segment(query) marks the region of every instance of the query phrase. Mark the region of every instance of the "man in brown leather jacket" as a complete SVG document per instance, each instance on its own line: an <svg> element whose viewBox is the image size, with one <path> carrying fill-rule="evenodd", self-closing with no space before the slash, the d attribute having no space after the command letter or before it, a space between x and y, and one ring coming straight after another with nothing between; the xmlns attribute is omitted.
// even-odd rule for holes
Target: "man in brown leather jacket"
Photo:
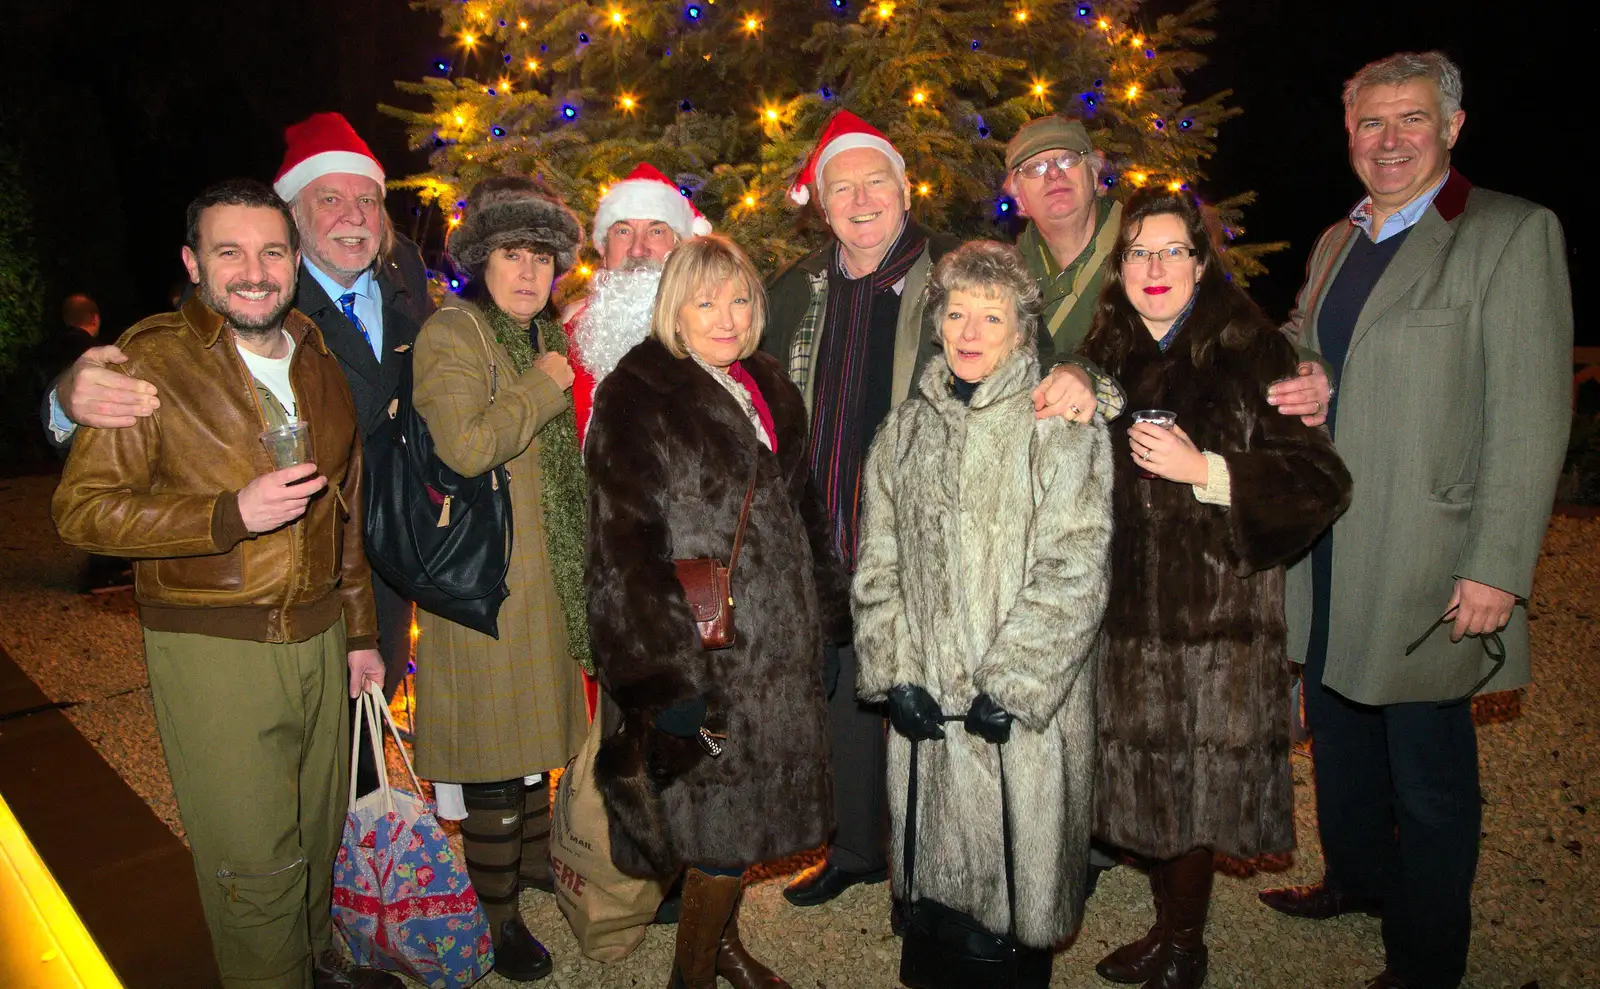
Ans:
<svg viewBox="0 0 1600 989"><path fill-rule="evenodd" d="M127 428L84 429L74 445L52 507L61 537L76 548L135 558L135 584L156 718L192 855L223 985L322 987L351 984L331 958L330 882L347 800L349 739L346 698L384 679L361 529L361 452L351 391L313 322L292 309L298 254L297 232L286 205L265 185L240 179L214 186L191 203L183 258L198 291L179 311L150 317L126 332L117 344L129 358L121 369L159 388L161 408ZM275 471L260 434L285 420L310 424L310 462ZM399 986L391 975L359 983Z"/></svg>

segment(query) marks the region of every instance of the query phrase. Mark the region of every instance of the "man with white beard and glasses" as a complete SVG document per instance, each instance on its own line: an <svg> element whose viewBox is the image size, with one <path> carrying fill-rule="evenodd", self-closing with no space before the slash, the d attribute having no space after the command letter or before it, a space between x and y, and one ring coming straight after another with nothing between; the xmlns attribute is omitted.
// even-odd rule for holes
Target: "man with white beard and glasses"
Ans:
<svg viewBox="0 0 1600 989"><path fill-rule="evenodd" d="M298 259L297 232L284 202L258 181L234 180L211 187L190 204L183 259L196 289L180 310L147 318L119 338L127 372L159 390L162 408L124 428L86 428L75 443L51 507L62 539L74 547L136 559L136 592L155 717L192 855L216 961L225 987L399 987L392 974L338 972L330 909L332 877L347 802L348 698L384 679L360 520L363 495L360 439L349 389L315 324L292 308ZM309 423L308 461L276 470L261 437L266 430L292 423Z"/></svg>

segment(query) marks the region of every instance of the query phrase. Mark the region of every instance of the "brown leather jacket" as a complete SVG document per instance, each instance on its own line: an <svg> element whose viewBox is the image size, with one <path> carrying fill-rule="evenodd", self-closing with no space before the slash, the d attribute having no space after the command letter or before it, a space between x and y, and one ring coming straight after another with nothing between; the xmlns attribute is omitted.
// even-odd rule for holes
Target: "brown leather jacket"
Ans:
<svg viewBox="0 0 1600 989"><path fill-rule="evenodd" d="M361 542L362 465L355 413L347 383L314 323L292 309L283 324L296 345L290 372L300 418L310 423L315 463L330 483L298 521L268 533L251 535L242 521L236 495L248 482L274 468L259 437L267 427L251 377L219 315L193 296L179 311L150 317L124 333L116 344L130 357L120 370L156 385L162 405L130 428L80 430L53 500L53 513L62 540L86 551L135 558L135 595L145 628L268 642L301 642L330 628L343 614L350 650L375 647L377 635L369 568Z"/></svg>

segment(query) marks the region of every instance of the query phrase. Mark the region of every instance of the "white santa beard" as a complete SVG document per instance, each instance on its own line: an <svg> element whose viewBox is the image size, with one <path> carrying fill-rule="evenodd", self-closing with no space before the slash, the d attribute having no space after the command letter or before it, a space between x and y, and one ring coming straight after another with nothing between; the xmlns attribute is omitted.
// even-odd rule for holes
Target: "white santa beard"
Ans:
<svg viewBox="0 0 1600 989"><path fill-rule="evenodd" d="M614 369L626 353L648 338L656 295L662 275L660 266L636 270L604 271L597 276L583 309L578 315L574 338L579 363L594 377L596 391L602 379Z"/></svg>

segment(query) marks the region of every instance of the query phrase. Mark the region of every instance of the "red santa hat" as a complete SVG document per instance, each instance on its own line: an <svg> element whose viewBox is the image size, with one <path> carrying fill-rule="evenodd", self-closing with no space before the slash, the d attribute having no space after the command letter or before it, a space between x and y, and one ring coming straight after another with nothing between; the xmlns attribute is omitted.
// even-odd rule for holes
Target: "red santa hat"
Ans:
<svg viewBox="0 0 1600 989"><path fill-rule="evenodd" d="M861 118L847 110L839 110L828 121L797 179L789 191L790 199L803 206L810 201L810 187L820 181L825 164L834 156L843 151L859 148L871 148L882 152L890 161L899 177L905 178L905 161L885 135Z"/></svg>
<svg viewBox="0 0 1600 989"><path fill-rule="evenodd" d="M290 201L306 186L320 176L335 173L353 174L372 178L382 188L385 182L385 173L369 148L341 114L333 112L315 114L285 129L286 154L274 182L274 189L283 200Z"/></svg>
<svg viewBox="0 0 1600 989"><path fill-rule="evenodd" d="M709 234L713 228L691 201L681 193L678 186L649 163L640 163L625 179L610 188L598 203L593 226L593 243L603 247L605 234L613 224L622 220L648 219L667 223L682 239Z"/></svg>

